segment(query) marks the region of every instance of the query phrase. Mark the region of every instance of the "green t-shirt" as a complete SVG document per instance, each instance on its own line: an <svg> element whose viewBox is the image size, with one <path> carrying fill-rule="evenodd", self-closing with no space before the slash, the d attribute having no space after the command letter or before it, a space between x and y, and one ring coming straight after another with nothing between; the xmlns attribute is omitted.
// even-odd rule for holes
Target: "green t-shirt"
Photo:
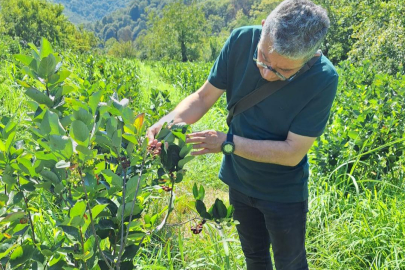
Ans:
<svg viewBox="0 0 405 270"><path fill-rule="evenodd" d="M284 87L255 106L234 117L230 126L230 132L241 137L257 140L265 140L284 141L287 137L289 131L303 136L316 137L320 136L324 130L336 92L338 80L338 75L334 67L324 55L309 69ZM236 155L224 156L219 174L219 178L231 187L251 197L278 202L300 202L308 199L308 184L309 168L307 156L296 166L292 167L268 163L255 162ZM237 101L267 81L262 78L258 68L253 59L261 33L261 26L249 26L234 30L226 42L209 75L208 81L217 88L226 90L228 109L232 107Z"/></svg>

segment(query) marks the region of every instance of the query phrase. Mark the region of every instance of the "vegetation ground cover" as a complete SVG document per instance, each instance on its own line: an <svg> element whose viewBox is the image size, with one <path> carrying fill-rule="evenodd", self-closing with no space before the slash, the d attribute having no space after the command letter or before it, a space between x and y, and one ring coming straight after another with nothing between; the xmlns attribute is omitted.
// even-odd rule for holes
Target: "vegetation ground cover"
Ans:
<svg viewBox="0 0 405 270"><path fill-rule="evenodd" d="M45 16L37 16L30 10L17 5L7 13L0 11L0 49L0 138L0 203L1 207L0 262L2 267L20 268L47 257L48 269L58 269L65 257L77 264L68 267L85 269L84 261L98 269L88 257L95 238L86 233L74 241L76 231L71 228L82 222L76 214L68 215L68 225L59 223L66 209L74 208L72 202L67 202L63 208L53 189L50 195L45 189L35 200L32 181L38 185L49 180L23 165L30 163L38 169L35 159L30 159L35 152L46 152L49 137L32 138L32 128L47 130L46 123L63 140L60 129L49 119L68 114L73 109L71 120L93 123L83 116L94 112L82 103L90 102L91 95L101 88L106 94L104 102L112 95L118 102L109 104L110 116L104 115L106 121L113 118L124 124L128 119L120 115L125 105L136 114L145 113L144 128L152 124L203 83L213 62L187 62L160 61L151 56L144 60L129 59L135 50L131 42L124 47L116 46L117 55L129 57L125 59L103 55L101 50L87 51L94 39L82 29L77 31L63 18L49 15L48 5L41 1ZM328 8L333 26L322 49L338 67L340 78L338 93L326 131L315 143L309 154L311 166L310 195L307 234L307 247L310 269L405 269L405 230L404 131L405 78L403 66L403 6L401 1L377 1L357 2L342 0L331 3L319 1ZM132 262L139 269L244 269L244 260L234 226L218 228L214 222L205 223L201 234L192 233L200 221L193 188L195 183L205 187L204 203L209 206L218 198L227 201L227 187L216 178L222 156L218 154L199 157L186 164L184 179L174 187L174 208L164 229L153 234L137 252ZM41 71L35 63L27 69L20 63L31 59L13 55L29 55L33 47L28 46L29 31L35 31L33 42L38 46L41 37L55 30L57 34L52 38L63 64L62 71L70 75L64 84L46 67L55 63L44 52L37 64L45 58ZM149 200L133 236L148 232L162 220L171 196L158 185L152 185L156 189L152 196L140 196ZM191 126L194 131L210 129L225 131L226 104L223 97L199 122ZM60 98L56 85L73 87L65 101L69 106L59 104L53 99L51 108L45 103L37 106L32 98L26 97L27 84L44 92L56 90L54 97ZM240 7L241 11L235 20L228 18L230 28L242 23L251 23L265 9L275 4L272 0L256 3L254 7ZM202 10L219 25L210 25L217 30L222 21L215 20L215 14L224 9L209 2ZM17 28L3 19L19 20L28 16L39 23ZM45 73L49 71L49 89L30 70ZM110 183L117 191L119 184L113 184L110 171L119 172L113 162L108 162ZM22 140L30 142L23 148L30 150L29 156L21 156L21 147L16 143ZM74 213L81 212L87 199L73 196L78 202ZM215 56L215 41L204 40L204 46ZM95 177L82 181L76 179L73 185L79 195L78 184L94 182ZM13 177L22 176L20 185L8 190L15 181ZM101 129L114 138L112 130L100 122ZM38 2L21 0L16 2L39 7ZM31 212L34 229L28 226L28 214L20 214ZM63 129L70 130L72 123L61 121ZM111 219L111 211L99 214L106 220ZM34 29L45 20L46 27L42 27L43 33ZM34 245L32 239L33 232L42 245ZM53 183L57 193L63 188L59 183ZM179 59L180 51L166 58ZM69 136L87 138L86 134L78 133ZM49 243L62 249L47 250ZM14 159L12 177L8 167ZM8 125L10 118L17 123L15 127ZM128 249L128 253L135 251L136 245ZM121 205L121 199L114 199L114 203ZM5 148L13 150L5 156ZM123 195L112 191L110 196ZM79 109L79 102L87 112ZM90 224L83 214L83 222ZM102 256L94 249L100 261ZM32 173L34 180L26 177ZM132 257L125 256L128 263ZM90 161L87 169L93 168ZM101 222L95 227L100 230Z"/></svg>

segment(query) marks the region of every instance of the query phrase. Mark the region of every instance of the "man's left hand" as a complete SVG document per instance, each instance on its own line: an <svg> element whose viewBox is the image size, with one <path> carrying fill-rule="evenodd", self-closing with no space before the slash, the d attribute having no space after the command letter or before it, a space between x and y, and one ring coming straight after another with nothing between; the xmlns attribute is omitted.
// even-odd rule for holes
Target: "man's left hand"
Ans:
<svg viewBox="0 0 405 270"><path fill-rule="evenodd" d="M213 130L204 131L188 134L187 136L186 143L193 143L193 149L200 149L202 150L190 152L194 156L197 155L201 155L209 153L216 153L221 152L221 148L222 144L226 139L226 133L220 132Z"/></svg>

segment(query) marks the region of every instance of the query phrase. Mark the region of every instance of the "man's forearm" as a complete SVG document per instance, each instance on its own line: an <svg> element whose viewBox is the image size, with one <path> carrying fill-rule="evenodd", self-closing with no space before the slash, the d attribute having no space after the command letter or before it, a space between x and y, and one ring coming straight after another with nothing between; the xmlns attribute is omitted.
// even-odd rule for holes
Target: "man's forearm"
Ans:
<svg viewBox="0 0 405 270"><path fill-rule="evenodd" d="M193 93L187 97L178 104L175 109L165 116L158 121L162 124L166 122L170 122L177 123L184 122L188 124L191 124L196 122L206 113L209 108L207 109L201 101L197 93Z"/></svg>
<svg viewBox="0 0 405 270"><path fill-rule="evenodd" d="M253 161L267 163L272 163L287 166L295 166L300 162L302 158L301 154L297 155L295 152L294 148L288 140L284 141L256 140L249 139L234 135L235 150L234 154Z"/></svg>
<svg viewBox="0 0 405 270"><path fill-rule="evenodd" d="M159 121L162 125L165 122L172 122L177 123L184 122L188 124L192 124L198 121L212 106L225 91L219 89L215 87L207 81L206 81L200 89L188 96L178 104L174 110Z"/></svg>

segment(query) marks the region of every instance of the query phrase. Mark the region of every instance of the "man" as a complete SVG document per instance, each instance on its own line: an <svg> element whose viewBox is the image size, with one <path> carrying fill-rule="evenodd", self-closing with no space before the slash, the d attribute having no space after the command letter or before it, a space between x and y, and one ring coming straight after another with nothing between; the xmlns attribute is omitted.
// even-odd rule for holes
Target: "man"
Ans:
<svg viewBox="0 0 405 270"><path fill-rule="evenodd" d="M333 66L328 59L317 51L327 32L330 23L325 10L308 0L285 0L262 22L262 26L244 27L234 30L226 42L210 73L207 81L200 89L186 98L171 112L148 130L149 143L160 149L160 144L154 138L164 122L183 122L191 124L199 120L211 107L226 90L228 109L245 96L267 82L289 81L287 85L249 109L235 116L230 125L228 134L212 130L197 132L189 135L187 142L195 145L193 155L225 152L219 178L229 185L230 202L235 208L234 219L240 221L237 227L248 270L261 269L272 269L269 249L271 244L277 269L308 269L305 247L306 216L308 211L308 189L307 185L309 173L307 153L315 140L324 130L337 89L338 76ZM311 68L304 72L299 72L307 62L315 56L319 56Z"/></svg>

